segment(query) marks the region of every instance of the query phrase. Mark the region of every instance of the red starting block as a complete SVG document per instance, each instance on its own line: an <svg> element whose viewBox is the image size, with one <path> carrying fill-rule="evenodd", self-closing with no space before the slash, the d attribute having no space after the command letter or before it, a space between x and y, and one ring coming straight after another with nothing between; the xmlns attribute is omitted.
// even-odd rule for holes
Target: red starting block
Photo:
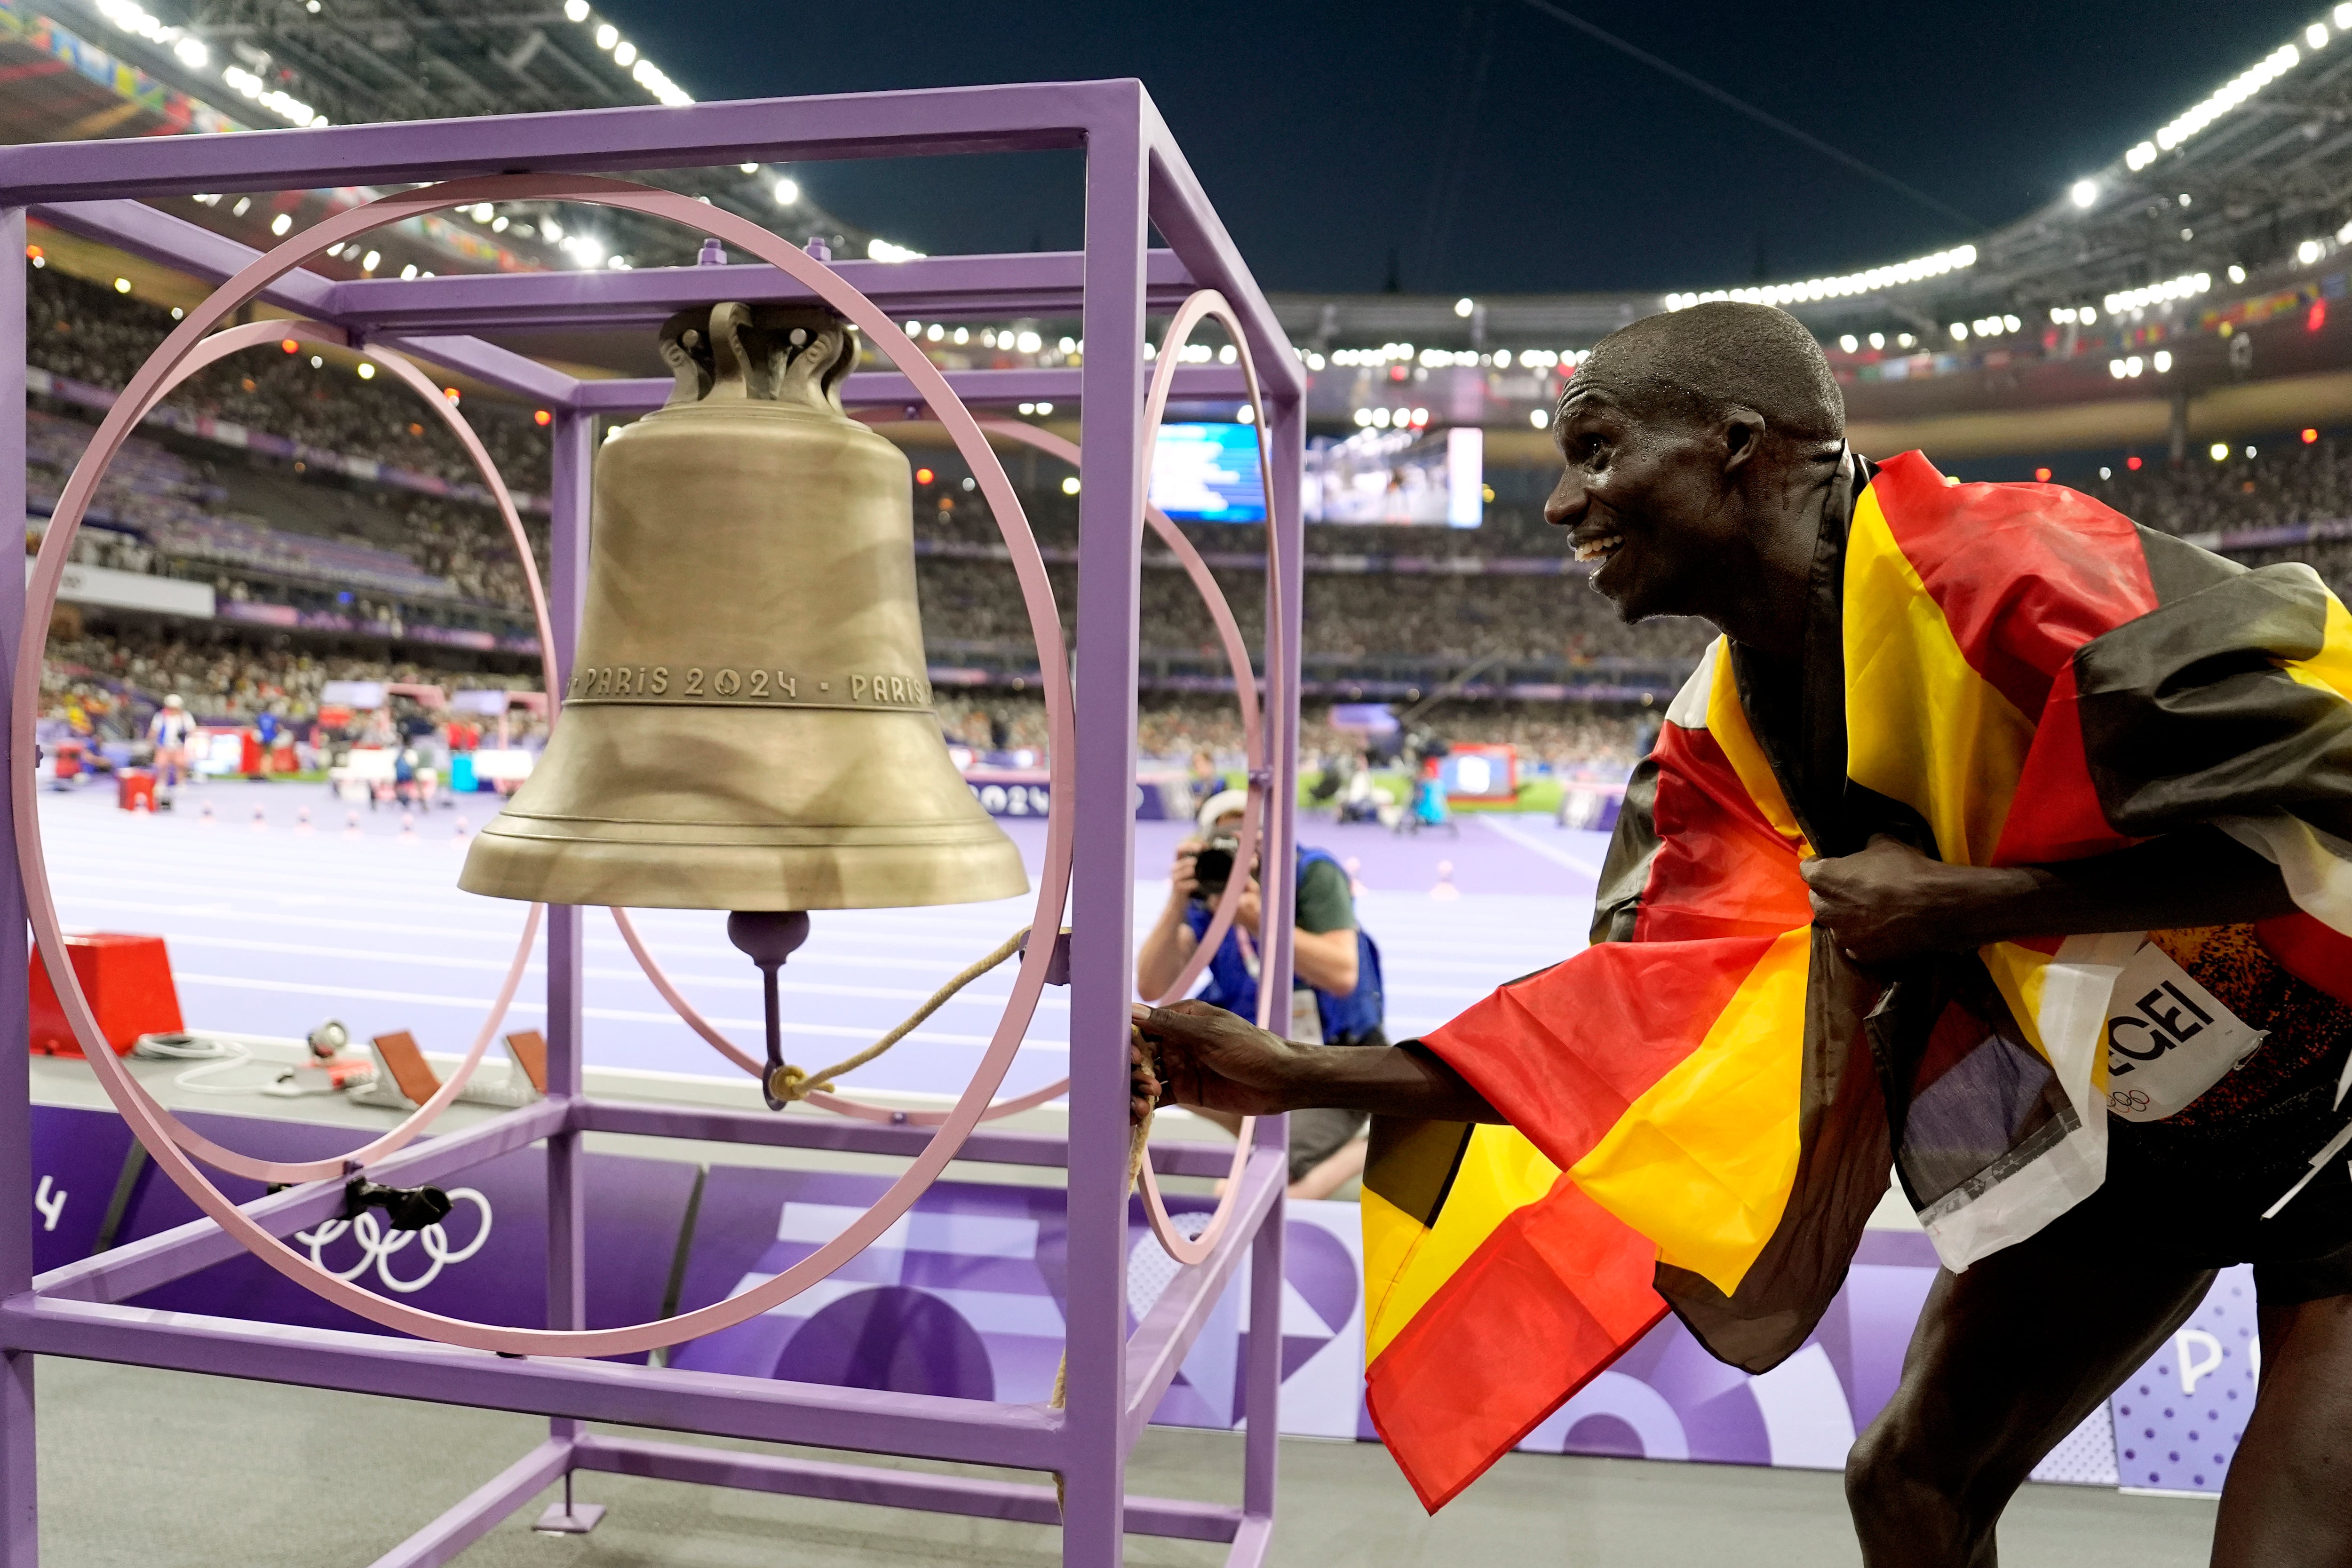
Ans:
<svg viewBox="0 0 2352 1568"><path fill-rule="evenodd" d="M147 935L99 933L67 937L71 966L108 1043L119 1054L127 1054L141 1034L180 1032L184 1024L163 937ZM79 1058L84 1054L68 1022L37 947L29 959L31 1051L43 1054Z"/></svg>
<svg viewBox="0 0 2352 1568"><path fill-rule="evenodd" d="M118 807L125 810L136 810L142 804L151 812L156 809L155 777L152 770L126 768L118 774Z"/></svg>

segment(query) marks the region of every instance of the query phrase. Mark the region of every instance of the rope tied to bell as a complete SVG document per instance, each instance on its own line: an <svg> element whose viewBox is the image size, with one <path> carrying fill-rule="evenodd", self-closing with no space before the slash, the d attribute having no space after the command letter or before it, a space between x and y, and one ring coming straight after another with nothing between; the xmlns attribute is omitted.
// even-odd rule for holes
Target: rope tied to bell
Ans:
<svg viewBox="0 0 2352 1568"><path fill-rule="evenodd" d="M771 1073L769 1091L775 1100L789 1103L802 1101L812 1093L834 1092L837 1079L873 1062L929 1019L935 1012L971 983L994 969L1024 948L1032 928L1025 925L988 954L971 964L934 992L919 1008L870 1046L823 1070L814 1071L788 1063L780 1065Z"/></svg>

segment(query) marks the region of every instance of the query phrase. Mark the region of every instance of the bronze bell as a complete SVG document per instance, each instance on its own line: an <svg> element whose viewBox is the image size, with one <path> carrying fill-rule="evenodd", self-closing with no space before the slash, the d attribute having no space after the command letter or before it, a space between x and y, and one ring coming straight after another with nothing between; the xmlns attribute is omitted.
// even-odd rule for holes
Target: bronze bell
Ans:
<svg viewBox="0 0 2352 1568"><path fill-rule="evenodd" d="M857 338L844 322L821 308L726 304L671 319L660 346L678 382L666 406L623 428L597 453L587 595L574 666L560 718L537 770L472 843L459 885L488 895L571 904L765 911L907 906L991 900L1024 893L1029 884L1018 852L955 771L932 709L916 592L908 463L896 446L845 414L837 390L857 358Z"/></svg>

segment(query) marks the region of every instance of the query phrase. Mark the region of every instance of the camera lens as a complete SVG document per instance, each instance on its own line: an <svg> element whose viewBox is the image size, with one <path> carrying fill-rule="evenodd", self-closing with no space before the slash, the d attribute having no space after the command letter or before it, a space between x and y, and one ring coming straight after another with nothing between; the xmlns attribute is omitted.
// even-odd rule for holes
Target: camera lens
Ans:
<svg viewBox="0 0 2352 1568"><path fill-rule="evenodd" d="M1236 852L1240 846L1239 836L1234 833L1220 831L1209 837L1195 854L1194 873L1197 885L1193 898L1206 904L1221 898L1233 876Z"/></svg>

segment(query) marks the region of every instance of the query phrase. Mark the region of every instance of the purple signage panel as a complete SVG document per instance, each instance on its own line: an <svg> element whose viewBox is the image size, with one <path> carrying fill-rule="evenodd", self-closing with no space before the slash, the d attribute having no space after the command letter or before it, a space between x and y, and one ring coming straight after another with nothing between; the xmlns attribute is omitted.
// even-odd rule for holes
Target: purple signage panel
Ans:
<svg viewBox="0 0 2352 1568"><path fill-rule="evenodd" d="M2111 1399L2120 1481L2127 1490L2218 1494L2253 1406L2261 1363L2252 1268L2240 1265L2221 1270L2198 1309L2158 1353L2123 1384Z"/></svg>
<svg viewBox="0 0 2352 1568"><path fill-rule="evenodd" d="M940 1182L871 1246L834 1274L769 1313L674 1350L673 1366L837 1385L1005 1401L1043 1401L1049 1396L1062 1350L1066 1291L1065 1197L1061 1189ZM709 1173L683 1280L679 1310L693 1311L784 1270L845 1228L889 1185L885 1178L834 1173L715 1166Z"/></svg>
<svg viewBox="0 0 2352 1568"><path fill-rule="evenodd" d="M93 1251L133 1141L121 1119L110 1112L38 1105L32 1107L33 1230L35 1272L38 1273L84 1259Z"/></svg>
<svg viewBox="0 0 2352 1568"><path fill-rule="evenodd" d="M963 770L966 783L982 808L994 817L1045 819L1049 813L1052 797L1049 775L1042 768L1006 768L977 764ZM1134 795L1137 821L1189 820L1187 782L1181 776L1171 778L1155 777L1138 779Z"/></svg>
<svg viewBox="0 0 2352 1568"><path fill-rule="evenodd" d="M680 1367L893 1391L1015 1401L1047 1399L1062 1351L1066 1293L1065 1194L1057 1188L939 1183L878 1241L829 1279L761 1318L677 1349L670 1363ZM877 1176L718 1166L709 1173L679 1302L688 1311L736 1293L807 1257L876 1198L887 1184ZM1361 1390L1361 1322L1355 1205L1292 1205L1284 1318L1285 1431L1353 1436ZM1245 1346L1239 1303L1247 1298L1245 1271L1228 1289L1154 1417L1164 1423L1230 1428L1239 1417ZM1128 1292L1131 1323L1150 1310L1177 1271L1146 1228L1139 1204L1130 1209ZM1205 1223L1210 1199L1170 1197L1179 1226Z"/></svg>
<svg viewBox="0 0 2352 1568"><path fill-rule="evenodd" d="M446 1221L416 1232L394 1232L375 1211L298 1232L289 1241L323 1267L369 1289L449 1316L519 1327L546 1322L547 1213L544 1150L532 1146L474 1166L444 1185L456 1203ZM593 1154L583 1157L588 1327L617 1326L658 1317L698 1171L692 1165ZM247 1255L231 1260L136 1297L132 1305L374 1333L385 1331L321 1300ZM368 1130L247 1118L191 1115L189 1124L228 1147L271 1159L317 1159L357 1146ZM119 1239L129 1240L183 1224L199 1213L178 1188L151 1167L143 1172ZM261 1195L259 1184L219 1176L221 1190L241 1202Z"/></svg>
<svg viewBox="0 0 2352 1568"><path fill-rule="evenodd" d="M1007 1401L1045 1400L1062 1352L1066 1290L1065 1196L1060 1188L940 1182L866 1251L777 1311L672 1351L677 1366L836 1385ZM1814 1336L1780 1367L1752 1376L1717 1362L1671 1317L1522 1440L1533 1451L1833 1469L1894 1392L1909 1337L1938 1265L1923 1234L1872 1231ZM2034 1473L2039 1479L2117 1484L2159 1490L2217 1491L2252 1402L2257 1359L2250 1270L2227 1270L2188 1327L2115 1396L2113 1428L2103 1410ZM410 1236L387 1231L373 1215L299 1233L294 1242L337 1273L449 1315L524 1325L543 1321L546 1241L543 1152L534 1147L486 1163L448 1185L457 1205L446 1223ZM1364 1411L1360 1212L1352 1203L1294 1202L1286 1210L1282 1428L1292 1435L1372 1437ZM837 1234L886 1188L882 1176L719 1166L708 1171L686 1249L678 1310L698 1309L783 1270ZM585 1158L590 1324L604 1326L657 1317L698 1173L691 1165L593 1155ZM110 1113L42 1109L36 1133L45 1268L88 1254L121 1168L128 1137ZM1153 1416L1158 1423L1231 1429L1241 1420L1248 1271L1245 1259ZM247 1257L144 1294L141 1306L374 1332ZM190 1121L228 1145L274 1158L317 1158L357 1146L362 1130L199 1115ZM1148 1312L1179 1272L1147 1230L1139 1204L1130 1209L1128 1280L1130 1322ZM195 1218L194 1207L151 1168L140 1173L119 1239L144 1236ZM1171 1197L1179 1229L1205 1224L1210 1199ZM224 1177L221 1186L240 1201L258 1194L255 1185Z"/></svg>

